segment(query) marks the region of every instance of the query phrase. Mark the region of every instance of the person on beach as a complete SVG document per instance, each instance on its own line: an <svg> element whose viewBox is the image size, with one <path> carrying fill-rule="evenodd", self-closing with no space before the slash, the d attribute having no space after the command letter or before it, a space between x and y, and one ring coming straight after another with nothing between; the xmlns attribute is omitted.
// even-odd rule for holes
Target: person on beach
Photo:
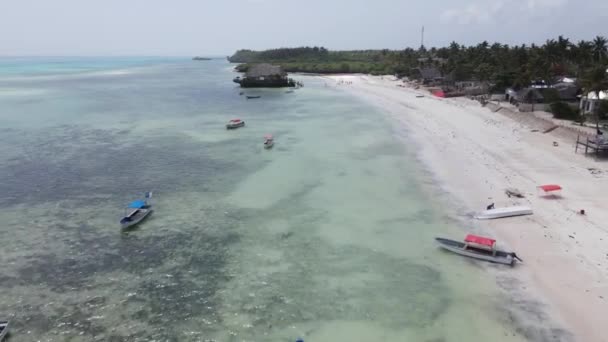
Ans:
<svg viewBox="0 0 608 342"><path fill-rule="evenodd" d="M490 203L492 204L488 205L486 209L489 210L493 209L495 208L495 204L494 203Z"/></svg>

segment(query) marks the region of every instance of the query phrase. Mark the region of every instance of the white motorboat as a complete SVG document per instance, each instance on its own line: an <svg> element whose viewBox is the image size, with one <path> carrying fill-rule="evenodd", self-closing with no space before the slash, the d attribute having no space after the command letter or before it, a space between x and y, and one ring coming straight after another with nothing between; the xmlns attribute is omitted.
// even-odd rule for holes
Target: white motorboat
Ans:
<svg viewBox="0 0 608 342"><path fill-rule="evenodd" d="M496 240L469 234L465 238L463 242L442 238L435 238L441 248L460 255L481 260L513 266L517 260L521 262L523 261L513 252L507 252L496 249Z"/></svg>
<svg viewBox="0 0 608 342"><path fill-rule="evenodd" d="M474 218L481 220L493 219L526 215L530 215L534 213L530 207L522 206L511 206L513 207L508 207L489 209L475 214Z"/></svg>
<svg viewBox="0 0 608 342"><path fill-rule="evenodd" d="M264 147L265 149L269 149L273 147L274 145L274 139L272 135L268 134L269 135L265 135L264 140Z"/></svg>
<svg viewBox="0 0 608 342"><path fill-rule="evenodd" d="M245 126L245 122L243 120L239 119L231 119L226 126L227 129L234 129Z"/></svg>

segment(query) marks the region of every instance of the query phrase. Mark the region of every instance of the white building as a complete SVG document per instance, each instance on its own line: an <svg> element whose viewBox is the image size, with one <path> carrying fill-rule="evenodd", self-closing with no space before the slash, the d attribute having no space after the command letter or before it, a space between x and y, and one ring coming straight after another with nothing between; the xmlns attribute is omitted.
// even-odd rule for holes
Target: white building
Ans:
<svg viewBox="0 0 608 342"><path fill-rule="evenodd" d="M608 100L608 91L600 91L599 96L595 92L591 92L581 98L580 105L580 109L582 113L589 114L595 113L595 112L599 107L600 101L604 100Z"/></svg>

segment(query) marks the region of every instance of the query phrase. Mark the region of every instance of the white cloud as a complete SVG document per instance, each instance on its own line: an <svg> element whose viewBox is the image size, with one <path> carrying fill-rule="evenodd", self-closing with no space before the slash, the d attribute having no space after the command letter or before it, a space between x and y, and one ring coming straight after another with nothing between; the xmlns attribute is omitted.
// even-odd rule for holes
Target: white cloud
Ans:
<svg viewBox="0 0 608 342"><path fill-rule="evenodd" d="M505 7L505 0L495 0L481 3L471 3L462 8L445 10L441 15L441 20L449 22L455 22L461 24L483 23L489 21L499 12Z"/></svg>
<svg viewBox="0 0 608 342"><path fill-rule="evenodd" d="M508 2L505 0L495 0L485 1L477 0L464 5L459 8L446 9L440 16L443 22L457 23L462 25L473 24L487 23L494 20L499 16L509 18L518 18L535 15L534 11L539 11L551 9L554 10L567 4L570 0L523 0L517 4L512 1Z"/></svg>
<svg viewBox="0 0 608 342"><path fill-rule="evenodd" d="M527 6L529 10L536 10L548 8L553 8L560 7L564 5L569 1L567 0L527 0Z"/></svg>

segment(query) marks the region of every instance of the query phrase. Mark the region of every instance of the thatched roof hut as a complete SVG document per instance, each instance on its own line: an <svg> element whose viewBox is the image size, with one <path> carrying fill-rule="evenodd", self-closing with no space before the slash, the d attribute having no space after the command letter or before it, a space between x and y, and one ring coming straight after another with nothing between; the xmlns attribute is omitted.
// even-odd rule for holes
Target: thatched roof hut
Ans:
<svg viewBox="0 0 608 342"><path fill-rule="evenodd" d="M279 66L264 63L262 64L257 64L250 66L245 75L245 77L250 78L268 77L275 76L280 76L282 77L288 74Z"/></svg>
<svg viewBox="0 0 608 342"><path fill-rule="evenodd" d="M287 73L279 66L264 63L260 64L255 64L249 66L243 78L238 77L234 79L234 82L239 83L243 88L254 87L292 87L296 86L296 82L288 77Z"/></svg>

